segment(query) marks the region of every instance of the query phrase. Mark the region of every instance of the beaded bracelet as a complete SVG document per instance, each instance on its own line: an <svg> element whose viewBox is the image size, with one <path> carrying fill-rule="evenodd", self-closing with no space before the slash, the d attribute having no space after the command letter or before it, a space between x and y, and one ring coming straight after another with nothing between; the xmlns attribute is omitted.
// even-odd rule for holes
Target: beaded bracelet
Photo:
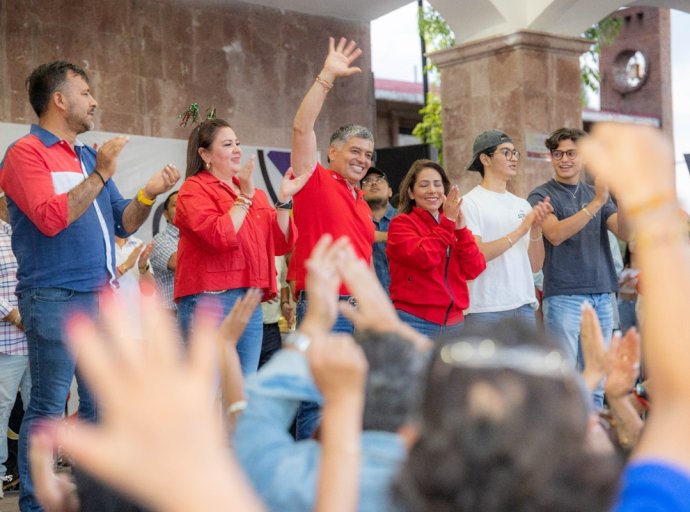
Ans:
<svg viewBox="0 0 690 512"><path fill-rule="evenodd" d="M333 88L334 84L322 78L318 75L316 75L315 78L316 82L320 84L324 89L327 93L328 92Z"/></svg>

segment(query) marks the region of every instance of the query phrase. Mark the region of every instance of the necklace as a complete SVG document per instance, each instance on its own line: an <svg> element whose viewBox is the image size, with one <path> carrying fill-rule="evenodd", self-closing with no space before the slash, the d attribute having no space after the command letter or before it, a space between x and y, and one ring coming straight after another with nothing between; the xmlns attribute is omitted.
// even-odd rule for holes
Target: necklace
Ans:
<svg viewBox="0 0 690 512"><path fill-rule="evenodd" d="M576 195L579 189L579 187L581 183L580 179L575 188L574 192L572 191L564 185L554 178L554 182L564 190L568 192L572 197L572 198L576 200Z"/></svg>

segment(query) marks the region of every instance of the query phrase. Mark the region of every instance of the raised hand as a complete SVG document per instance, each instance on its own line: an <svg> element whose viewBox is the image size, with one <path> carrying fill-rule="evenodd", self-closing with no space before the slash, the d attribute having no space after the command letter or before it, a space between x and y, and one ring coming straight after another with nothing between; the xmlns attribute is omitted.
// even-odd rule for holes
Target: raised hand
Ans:
<svg viewBox="0 0 690 512"><path fill-rule="evenodd" d="M605 377L609 370L609 361L606 347L598 318L596 313L589 303L584 302L582 306L581 325L580 337L585 365L582 376L588 388L592 391L596 389L600 381Z"/></svg>
<svg viewBox="0 0 690 512"><path fill-rule="evenodd" d="M241 193L251 198L254 194L253 174L255 166L255 160L253 154L244 165L241 169L238 175L239 185Z"/></svg>
<svg viewBox="0 0 690 512"><path fill-rule="evenodd" d="M444 199L443 206L443 214L448 218L454 222L458 222L459 217L461 216L461 210L462 198L460 195L457 185L452 185L448 194Z"/></svg>
<svg viewBox="0 0 690 512"><path fill-rule="evenodd" d="M675 197L675 181L673 152L668 140L658 129L646 126L617 123L597 123L593 128L591 136L581 139L578 143L581 151L587 162L588 170L609 185L620 203L625 209L646 203L649 199L667 196L671 198Z"/></svg>
<svg viewBox="0 0 690 512"><path fill-rule="evenodd" d="M291 166L286 172L282 181L281 184L278 196L278 200L281 202L286 202L291 200L304 186L308 181L312 174L309 172L296 177Z"/></svg>
<svg viewBox="0 0 690 512"><path fill-rule="evenodd" d="M164 168L152 176L148 181L144 187L144 193L149 199L154 199L159 195L172 189L180 178L179 170L172 164L167 164Z"/></svg>
<svg viewBox="0 0 690 512"><path fill-rule="evenodd" d="M535 215L530 226L534 228L539 228L543 222L549 214L553 213L553 206L551 205L550 198L546 197L544 200L539 202L533 207L532 212Z"/></svg>
<svg viewBox="0 0 690 512"><path fill-rule="evenodd" d="M256 511L261 508L246 484L228 449L220 415L214 405L216 373L214 369L216 331L214 317L204 314L202 309L193 329L187 359L182 358L179 338L174 322L151 293L141 295L142 337L131 336L131 331L121 328L130 322L124 314L124 304L112 296L103 296L101 312L102 329L84 316L72 318L68 326L70 347L79 357L80 368L103 408L99 425L57 423L53 447L59 446L82 467L103 482L127 494L146 506L157 510L182 511L199 509L218 510L233 506L240 510ZM198 477L190 481L186 469L190 463L201 472Z"/></svg>
<svg viewBox="0 0 690 512"><path fill-rule="evenodd" d="M118 136L105 142L97 153L96 160L96 166L95 170L106 180L112 177L115 173L118 158L125 145L129 142L129 137L123 136Z"/></svg>
<svg viewBox="0 0 690 512"><path fill-rule="evenodd" d="M151 241L143 247L139 256L138 263L140 271L144 266L145 268L147 263L153 250L155 242Z"/></svg>
<svg viewBox="0 0 690 512"><path fill-rule="evenodd" d="M348 395L363 395L368 365L364 353L351 336L340 334L327 335L314 337L309 349L306 353L307 357L315 383L323 395L326 402Z"/></svg>
<svg viewBox="0 0 690 512"><path fill-rule="evenodd" d="M332 82L339 77L349 76L361 72L361 68L350 65L362 54L362 50L358 48L356 42L352 40L348 42L346 38L341 37L337 45L333 37L329 37L329 52L324 64L320 77L325 80Z"/></svg>
<svg viewBox="0 0 690 512"><path fill-rule="evenodd" d="M616 336L612 337L609 360L610 367L605 386L605 392L608 398L622 398L628 395L633 387L639 375L640 365L640 338L636 329L632 328L622 337Z"/></svg>

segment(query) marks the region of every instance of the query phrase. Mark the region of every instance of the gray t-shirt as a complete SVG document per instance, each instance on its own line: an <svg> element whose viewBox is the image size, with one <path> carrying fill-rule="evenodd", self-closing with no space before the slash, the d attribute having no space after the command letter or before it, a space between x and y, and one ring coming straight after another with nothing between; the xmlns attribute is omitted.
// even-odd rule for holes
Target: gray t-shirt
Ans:
<svg viewBox="0 0 690 512"><path fill-rule="evenodd" d="M559 295L578 295L598 293L608 293L617 291L618 285L607 232L607 219L618 210L610 197L606 204L584 228L558 246L554 246L544 237L545 259L543 267L544 279L544 297ZM532 206L549 196L555 213L559 221L567 218L577 213L595 197L594 187L583 182L578 185L568 185L559 183L552 179L536 188L529 194L528 201Z"/></svg>

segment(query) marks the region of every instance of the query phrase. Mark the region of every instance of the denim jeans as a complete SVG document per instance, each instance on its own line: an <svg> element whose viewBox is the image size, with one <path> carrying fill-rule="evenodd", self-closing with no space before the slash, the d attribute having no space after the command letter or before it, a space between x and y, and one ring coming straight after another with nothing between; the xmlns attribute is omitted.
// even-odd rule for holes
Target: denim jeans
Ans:
<svg viewBox="0 0 690 512"><path fill-rule="evenodd" d="M297 412L295 430L297 440L309 439L313 434L320 422L321 414L320 406L315 402L301 402ZM350 334L354 333L354 327L352 323L339 313L330 332ZM297 326L299 326L304 318L308 305L308 301L303 293L300 293L296 307L296 312ZM346 300L348 296L341 296L341 300Z"/></svg>
<svg viewBox="0 0 690 512"><path fill-rule="evenodd" d="M76 361L65 345L65 324L76 311L95 319L98 314L98 292L80 292L59 288L37 288L24 291L19 296L19 308L25 328L28 342L30 371L32 383L30 400L21 425L19 444L19 471L21 486L19 505L22 512L43 510L34 497L28 457L28 442L33 423L43 418L58 418L63 415L70 386L76 370ZM78 415L81 420L96 421L96 407L78 371L76 377L79 388L79 402Z"/></svg>
<svg viewBox="0 0 690 512"><path fill-rule="evenodd" d="M543 307L545 330L562 344L566 354L580 371L584 366L580 342L581 306L583 302L588 302L596 312L599 320L606 345L610 343L613 327L613 308L609 293L574 295L557 295L544 298ZM599 410L603 405L603 384L602 382L594 393L594 404Z"/></svg>
<svg viewBox="0 0 690 512"><path fill-rule="evenodd" d="M401 310L396 310L399 317L402 321L414 328L414 329L432 339L442 334L447 333L460 332L463 327L463 321L453 325L447 325L445 326L428 321Z"/></svg>
<svg viewBox="0 0 690 512"><path fill-rule="evenodd" d="M221 305L222 313L217 320L218 326L232 308L235 302L246 294L249 288L238 288L219 293L203 293L182 297L179 301L177 308L178 321L180 325L184 339L188 340L195 310L204 297L211 302L216 301ZM237 348L243 375L246 376L257 372L261 350L263 331L263 315L261 307L257 307L253 313L244 331L237 344Z"/></svg>
<svg viewBox="0 0 690 512"><path fill-rule="evenodd" d="M490 325L508 319L518 319L536 329L537 325L535 313L535 309L528 303L517 308L504 311L470 313L466 318L467 325Z"/></svg>
<svg viewBox="0 0 690 512"><path fill-rule="evenodd" d="M31 381L29 367L29 357L25 355L16 355L0 354L0 477L5 476L6 472L5 464L8 457L8 442L7 435L9 418L14 405L19 387L21 386L21 394L23 405L25 412L28 405L30 397Z"/></svg>

